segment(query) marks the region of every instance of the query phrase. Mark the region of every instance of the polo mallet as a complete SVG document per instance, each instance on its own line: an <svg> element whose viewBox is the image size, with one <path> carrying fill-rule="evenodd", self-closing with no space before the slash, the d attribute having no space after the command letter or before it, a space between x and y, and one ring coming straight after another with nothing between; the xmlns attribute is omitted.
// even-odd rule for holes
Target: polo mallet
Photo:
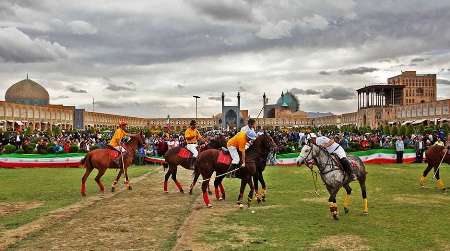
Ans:
<svg viewBox="0 0 450 251"><path fill-rule="evenodd" d="M436 179L436 175L439 170L442 163L445 158L445 156L446 156L448 152L448 148L446 148L446 150L436 170L434 173L433 178Z"/></svg>

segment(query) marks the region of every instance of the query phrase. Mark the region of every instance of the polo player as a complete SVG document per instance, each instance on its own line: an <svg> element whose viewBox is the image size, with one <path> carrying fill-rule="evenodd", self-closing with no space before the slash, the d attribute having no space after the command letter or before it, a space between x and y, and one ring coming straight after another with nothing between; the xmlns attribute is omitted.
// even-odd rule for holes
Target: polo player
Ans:
<svg viewBox="0 0 450 251"><path fill-rule="evenodd" d="M253 142L256 138L256 134L254 130L247 130L246 132L242 131L236 134L235 136L228 140L227 144L227 148L230 153L232 160L231 164L233 169L238 168L239 168L240 159L238 151L238 149L241 153L242 157L242 167L245 167L245 152L253 143Z"/></svg>
<svg viewBox="0 0 450 251"><path fill-rule="evenodd" d="M241 128L241 131L247 132L249 130L255 130L255 123L256 123L255 119L250 118L247 123L247 125Z"/></svg>
<svg viewBox="0 0 450 251"><path fill-rule="evenodd" d="M333 154L333 153L337 155L345 172L350 176L352 180L356 180L357 178L353 171L351 167L351 163L347 158L345 150L337 143L333 140L325 136L321 136L317 137L316 133L311 133L310 132L309 137L313 143L326 149L328 153Z"/></svg>
<svg viewBox="0 0 450 251"><path fill-rule="evenodd" d="M193 120L190 123L190 127L186 129L185 134L185 139L187 144L186 148L193 154L190 165L192 169L198 155L198 151L197 149L198 145L198 141L203 138L199 132L196 127L196 122L197 121Z"/></svg>
<svg viewBox="0 0 450 251"><path fill-rule="evenodd" d="M126 151L124 147L122 147L121 143L123 138L127 136L128 134L126 130L127 122L123 120L119 121L119 126L116 130L109 144L109 145L115 149L120 153L118 157L113 160L115 161L113 161L116 165L120 167L121 166L120 161L126 153Z"/></svg>

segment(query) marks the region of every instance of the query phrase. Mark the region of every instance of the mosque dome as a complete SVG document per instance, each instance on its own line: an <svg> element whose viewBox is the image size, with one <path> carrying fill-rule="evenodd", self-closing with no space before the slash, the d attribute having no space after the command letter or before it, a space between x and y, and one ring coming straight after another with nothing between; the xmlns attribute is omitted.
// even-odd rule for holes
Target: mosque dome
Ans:
<svg viewBox="0 0 450 251"><path fill-rule="evenodd" d="M45 88L39 84L32 80L27 78L14 84L7 89L5 96L5 101L7 102L23 104L32 105L49 105L49 94Z"/></svg>
<svg viewBox="0 0 450 251"><path fill-rule="evenodd" d="M293 94L289 92L285 92L287 93L282 93L280 98L277 101L277 105L281 106L282 107L287 108L293 112L295 112L299 111L299 102L296 96Z"/></svg>

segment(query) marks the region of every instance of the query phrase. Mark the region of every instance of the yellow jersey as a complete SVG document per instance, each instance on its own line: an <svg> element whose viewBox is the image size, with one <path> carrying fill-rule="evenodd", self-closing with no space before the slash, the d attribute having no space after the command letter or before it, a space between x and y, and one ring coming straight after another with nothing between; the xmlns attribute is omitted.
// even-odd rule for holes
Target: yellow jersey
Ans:
<svg viewBox="0 0 450 251"><path fill-rule="evenodd" d="M115 132L110 142L110 145L114 147L120 146L120 143L123 137L124 137L128 134L121 128L118 128Z"/></svg>
<svg viewBox="0 0 450 251"><path fill-rule="evenodd" d="M198 140L202 138L202 137L198 131L197 129L188 128L185 132L185 138L187 143L190 144L197 144Z"/></svg>
<svg viewBox="0 0 450 251"><path fill-rule="evenodd" d="M228 146L233 146L240 150L242 152L246 151L245 150L245 147L248 141L247 142L247 137L246 132L242 131L238 133L235 136L228 140L227 145Z"/></svg>

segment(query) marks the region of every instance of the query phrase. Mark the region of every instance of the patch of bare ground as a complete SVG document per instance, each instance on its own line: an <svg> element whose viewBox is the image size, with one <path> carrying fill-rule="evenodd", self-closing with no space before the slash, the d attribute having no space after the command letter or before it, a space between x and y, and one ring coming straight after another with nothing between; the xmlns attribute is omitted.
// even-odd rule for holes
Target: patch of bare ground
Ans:
<svg viewBox="0 0 450 251"><path fill-rule="evenodd" d="M345 235L342 234L338 235L328 236L321 239L306 249L311 250L348 250L361 251L370 250L370 247L366 244L366 240L359 236L355 235Z"/></svg>
<svg viewBox="0 0 450 251"><path fill-rule="evenodd" d="M450 197L449 197L445 195L436 194L432 195L424 195L426 194L420 195L401 194L394 196L392 200L395 202L405 204L403 203L415 205L436 204L440 204L445 205L449 203L450 201Z"/></svg>
<svg viewBox="0 0 450 251"><path fill-rule="evenodd" d="M257 231L258 229L254 227L247 227L236 224L232 224L225 222L224 215L225 215L235 212L250 213L254 210L256 214L260 210L271 208L283 207L279 205L267 206L254 206L250 208L244 207L244 209L240 209L233 201L213 201L215 207L211 208L206 208L201 197L199 197L194 203L192 212L178 231L176 244L173 249L174 251L195 250L214 250L225 247L233 249L234 248L240 248L254 243L258 243L261 241L254 238L251 233ZM212 241L207 242L203 237L206 232L213 235L221 236L224 232L230 233L231 237L227 240L221 240L216 242ZM220 228L210 227L212 226L220 226Z"/></svg>
<svg viewBox="0 0 450 251"><path fill-rule="evenodd" d="M162 189L163 172L160 168L158 172L142 176L132 181L133 191L122 191L116 194L107 193L103 196L94 196L74 205L53 212L49 215L12 231L0 239L0 249L7 247L3 244L11 245L16 242L12 247L16 250L120 250L128 249L139 250L162 250L174 236L196 197L176 192L174 186L169 194L163 194ZM179 180L189 182L191 178L191 172L180 168L178 174ZM32 232L32 236L18 243L17 241L26 238Z"/></svg>
<svg viewBox="0 0 450 251"><path fill-rule="evenodd" d="M28 201L26 202L17 202L11 203L1 202L0 205L0 217L1 217L17 213L19 212L37 208L43 205L43 203L39 201Z"/></svg>

